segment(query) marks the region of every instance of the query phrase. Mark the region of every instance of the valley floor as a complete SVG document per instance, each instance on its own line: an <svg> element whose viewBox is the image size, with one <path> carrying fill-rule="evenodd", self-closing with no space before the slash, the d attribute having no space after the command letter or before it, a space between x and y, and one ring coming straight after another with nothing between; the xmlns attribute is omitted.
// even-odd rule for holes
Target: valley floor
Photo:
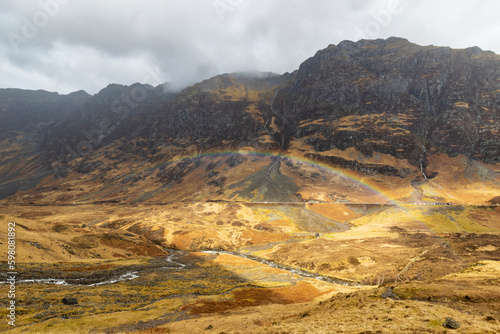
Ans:
<svg viewBox="0 0 500 334"><path fill-rule="evenodd" d="M46 333L398 333L500 333L500 207L445 205L429 206L407 205L381 205L322 203L284 204L199 202L162 205L88 205L40 206L0 205L0 240L2 252L8 253L8 223L15 221L16 262L17 281L15 286L16 314L15 328L7 323L7 307L0 308L0 331ZM7 257L2 256L0 301L3 306L10 302ZM442 325L448 317L460 322L460 329L447 329Z"/></svg>

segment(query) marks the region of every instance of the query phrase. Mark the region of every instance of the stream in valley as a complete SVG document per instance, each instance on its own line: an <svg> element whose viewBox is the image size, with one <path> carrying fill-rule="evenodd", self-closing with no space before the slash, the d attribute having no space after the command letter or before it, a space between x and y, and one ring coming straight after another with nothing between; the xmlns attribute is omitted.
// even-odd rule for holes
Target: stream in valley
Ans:
<svg viewBox="0 0 500 334"><path fill-rule="evenodd" d="M41 284L70 285L95 286L112 284L124 281L133 280L139 278L141 271L149 271L154 270L150 267L145 267L142 269L136 269L104 279L74 278L41 278L19 279L16 283L32 284L36 283ZM348 286L363 286L357 282L328 276L324 276L319 274L306 271L299 268L288 266L254 256L250 254L231 251L221 251L209 250L207 251L200 251L201 253L218 255L221 254L226 254L252 260L271 267L275 268L306 278L321 280L326 282ZM165 265L156 267L157 270L181 270L189 266L179 259L189 253L187 252L175 250L168 250L170 254L163 259ZM0 281L0 284L9 284L5 278ZM88 283L89 279L94 282Z"/></svg>

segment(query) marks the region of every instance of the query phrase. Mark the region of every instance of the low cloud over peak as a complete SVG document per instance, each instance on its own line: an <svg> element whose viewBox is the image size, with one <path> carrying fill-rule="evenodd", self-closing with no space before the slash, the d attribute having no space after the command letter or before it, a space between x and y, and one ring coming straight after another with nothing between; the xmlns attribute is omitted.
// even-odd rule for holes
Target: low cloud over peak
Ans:
<svg viewBox="0 0 500 334"><path fill-rule="evenodd" d="M500 4L495 0L459 3L453 1L377 0L335 1L319 0L311 3L297 0L212 0L171 1L148 0L144 1L120 0L99 1L53 0L27 1L6 0L0 3L0 29L2 36L0 44L0 87L16 87L28 89L43 89L65 93L82 89L93 94L109 83L131 84L135 82L149 83L154 86L168 81L172 87L180 88L221 73L259 71L280 73L293 71L317 50L344 40L370 39L400 36L419 44L447 45L453 47L479 46L483 49L500 52L499 31L496 17Z"/></svg>

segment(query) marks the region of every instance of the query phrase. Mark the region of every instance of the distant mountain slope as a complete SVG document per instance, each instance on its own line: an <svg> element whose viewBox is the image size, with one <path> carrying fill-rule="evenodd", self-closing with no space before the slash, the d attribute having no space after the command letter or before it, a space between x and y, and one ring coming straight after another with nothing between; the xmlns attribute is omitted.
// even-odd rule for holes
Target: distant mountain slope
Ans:
<svg viewBox="0 0 500 334"><path fill-rule="evenodd" d="M51 133L45 137L41 145L41 149L48 161L63 159L65 161L85 156L90 152L100 147L111 143L115 140L124 137L130 139L138 136L137 129L147 121L153 111L163 102L173 95L161 86L155 87L136 83L130 86L111 84L87 100L78 114L73 114L66 117L60 122L51 127Z"/></svg>
<svg viewBox="0 0 500 334"><path fill-rule="evenodd" d="M431 46L419 46L399 37L385 40L346 41L329 46L304 62L297 71L281 75L270 73L235 73L219 75L176 93L142 84L127 86L112 84L91 97L79 91L63 98L55 93L12 92L0 98L6 129L27 131L43 123L43 132L28 141L21 135L1 142L3 148L0 152L0 199L22 190L10 200L25 202L86 202L103 201L126 202L152 202L206 200L231 201L306 200L371 202L395 198L405 201L468 201L479 198L482 204L497 195L500 187L500 115L499 104L500 82L500 56L474 47L461 50ZM22 117L32 119L29 126L22 125Z"/></svg>
<svg viewBox="0 0 500 334"><path fill-rule="evenodd" d="M44 163L43 159L38 158L40 151L39 145L43 138L50 136L53 129L58 123L67 118L74 117L82 111L83 105L92 97L82 90L66 95L62 95L41 90L36 91L16 89L0 89L0 198L12 195L18 191L26 191L37 185L39 181L53 173Z"/></svg>
<svg viewBox="0 0 500 334"><path fill-rule="evenodd" d="M0 89L0 139L3 139L17 131L31 132L35 130L40 130L50 124L81 111L82 106L90 99L90 95L83 91L76 92L66 95L62 95L41 90L35 91L16 89Z"/></svg>

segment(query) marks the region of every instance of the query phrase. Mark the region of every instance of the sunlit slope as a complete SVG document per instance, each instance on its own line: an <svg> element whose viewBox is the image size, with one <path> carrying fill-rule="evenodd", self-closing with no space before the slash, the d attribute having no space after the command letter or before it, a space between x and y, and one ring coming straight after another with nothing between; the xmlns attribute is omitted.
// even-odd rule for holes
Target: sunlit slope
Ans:
<svg viewBox="0 0 500 334"><path fill-rule="evenodd" d="M12 203L89 203L106 201L126 203L161 203L177 201L302 201L376 203L395 201L407 203L425 203L486 204L499 195L498 138L498 90L493 89L498 81L498 55L475 48L459 50L430 46L419 46L400 38L383 40L348 42L329 46L304 62L296 72L281 75L270 73L235 73L218 75L175 93L139 84L130 86L110 85L88 100L82 107L81 117L72 117L48 126L41 143L33 142L19 155L21 140L4 141L0 169L6 173L0 181L1 198L19 192L8 200ZM147 93L127 114L119 115L113 111L114 103L138 89ZM23 166L25 159L28 163L15 174L10 171L16 166Z"/></svg>
<svg viewBox="0 0 500 334"><path fill-rule="evenodd" d="M319 239L304 240L297 244L280 244L256 252L260 256L333 276L347 279L374 282L383 280L396 282L402 279L433 279L462 269L480 259L497 259L500 249L496 244L500 236L500 227L498 220L500 212L498 208L450 206L434 206L430 207L412 206L359 206L355 210L363 215L354 216L353 206L334 207L338 204L314 204L311 209L329 216L346 213L352 217L348 222L350 229L341 233L322 233ZM435 266L439 262L443 266Z"/></svg>
<svg viewBox="0 0 500 334"><path fill-rule="evenodd" d="M290 202L312 201L346 203L387 203L391 202L421 204L429 203L482 204L495 203L493 199L499 195L498 189L500 182L496 166L468 160L462 156L452 158L442 154L429 156L428 176L413 168L407 176L385 175L368 170L356 171L348 168L334 167L323 159L319 161L306 158L306 149L288 154L282 152L272 153L249 150L234 152L211 152L203 154L181 155L175 158L153 162L128 159L118 164L107 154L113 154L113 147L107 147L93 153L87 160L88 169L79 169L80 160L73 161L66 167L73 171L63 176L46 176L45 171L27 166L25 172L36 179L36 183L8 199L8 203L62 204L108 202L133 203L167 203L185 201ZM328 153L328 160L338 156L347 157L357 165L363 155L347 150ZM25 183L29 180L19 175L17 182ZM400 161L392 158L396 164Z"/></svg>
<svg viewBox="0 0 500 334"><path fill-rule="evenodd" d="M102 286L50 286L50 294L46 284L21 285L18 298L31 307L18 307L24 313L16 330L25 329L27 324L38 332L79 332L87 330L139 330L145 326L170 331L203 330L209 326L220 329L245 327L257 331L270 328L289 330L293 324L321 330L332 329L320 319L328 318L343 325L351 315L371 310L371 318L365 322L389 332L399 332L395 327L432 334L449 315L461 322L464 330L475 328L490 334L494 325L489 317L497 318L499 290L496 277L499 257L499 208L493 206L362 204L328 203L243 203L197 202L159 205L143 204L113 204L49 206L0 206L2 222L17 221L19 269L24 277L69 277L73 279L102 280L133 270L139 272L140 278ZM292 272L240 257L233 254L253 256L281 265L365 285L361 287L346 287L299 276ZM186 267L165 268L171 264L164 257L181 248ZM78 297L79 306L70 307L60 302L67 295ZM346 327L345 333L359 333L361 326ZM399 299L386 298L389 288ZM212 251L226 250L236 252L219 254Z"/></svg>

